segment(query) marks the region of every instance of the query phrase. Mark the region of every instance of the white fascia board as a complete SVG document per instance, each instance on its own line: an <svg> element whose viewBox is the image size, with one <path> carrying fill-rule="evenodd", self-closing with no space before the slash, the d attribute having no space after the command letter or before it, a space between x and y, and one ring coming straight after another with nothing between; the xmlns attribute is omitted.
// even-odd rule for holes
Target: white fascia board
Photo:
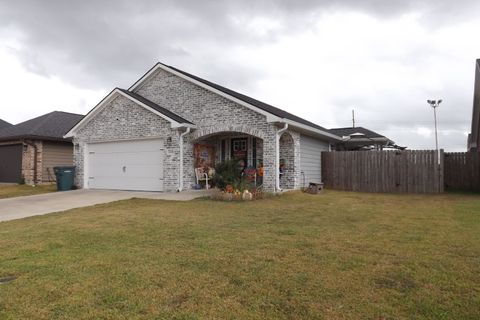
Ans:
<svg viewBox="0 0 480 320"><path fill-rule="evenodd" d="M299 128L314 134L317 135L327 138L330 140L340 141L343 139L342 138L338 136L322 130L314 128L310 126L299 123L295 121L284 118L280 120L280 122L289 124L290 126L296 128L294 127Z"/></svg>
<svg viewBox="0 0 480 320"><path fill-rule="evenodd" d="M115 89L118 93L124 97L129 99L133 102L139 105L155 114L168 121L171 123L171 127L174 128L182 126L183 124L176 121L161 113L138 100L121 91L117 89Z"/></svg>
<svg viewBox="0 0 480 320"><path fill-rule="evenodd" d="M250 109L267 117L267 119L276 119L267 122L272 122L279 121L281 118L274 115L268 112L234 97L212 87L196 80L159 63L153 68L139 80L131 87L129 89L130 91L134 90L140 86L144 81L159 69L159 68L183 79L216 94L236 103Z"/></svg>
<svg viewBox="0 0 480 320"><path fill-rule="evenodd" d="M161 69L181 78L196 85L216 94L265 116L266 116L268 123L277 122L288 123L296 127L298 127L311 132L315 134L324 136L336 141L341 140L339 136L320 130L310 126L299 123L295 121L279 117L271 113L232 96L187 76L160 63L156 63L158 64L154 67L135 83L128 89L132 91L139 87L141 84L159 69Z"/></svg>
<svg viewBox="0 0 480 320"><path fill-rule="evenodd" d="M67 138L69 138L74 136L76 131L89 121L89 120L101 111L105 105L112 101L116 96L118 90L114 89L103 99L85 116L71 129L62 137Z"/></svg>
<svg viewBox="0 0 480 320"><path fill-rule="evenodd" d="M116 88L106 97L88 114L76 125L63 137L66 138L73 137L76 131L89 121L93 117L97 114L110 102L118 95L120 95L139 105L144 108L153 113L170 122L172 128L188 127L195 128L197 127L193 124L185 123L180 123L174 120L152 108L147 105Z"/></svg>

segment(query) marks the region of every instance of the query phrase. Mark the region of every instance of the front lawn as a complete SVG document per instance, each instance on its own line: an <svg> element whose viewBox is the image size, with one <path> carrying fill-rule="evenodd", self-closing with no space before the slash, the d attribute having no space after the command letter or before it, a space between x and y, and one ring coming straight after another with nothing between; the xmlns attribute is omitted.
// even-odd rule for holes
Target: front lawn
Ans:
<svg viewBox="0 0 480 320"><path fill-rule="evenodd" d="M52 192L56 191L56 185L41 185L35 186L15 184L7 185L0 185L0 199L7 198L15 197L32 195L45 193Z"/></svg>
<svg viewBox="0 0 480 320"><path fill-rule="evenodd" d="M0 277L15 276L15 280L0 285L0 319L480 319L480 196L459 194L435 196L359 194L329 191L319 196L295 193L260 201L227 203L200 199L188 202L176 202L136 199L72 210L66 212L0 223Z"/></svg>

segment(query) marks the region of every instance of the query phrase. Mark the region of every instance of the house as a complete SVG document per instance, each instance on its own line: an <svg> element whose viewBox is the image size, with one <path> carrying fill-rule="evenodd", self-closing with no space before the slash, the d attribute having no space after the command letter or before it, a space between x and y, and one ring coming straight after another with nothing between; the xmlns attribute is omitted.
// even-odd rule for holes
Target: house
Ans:
<svg viewBox="0 0 480 320"><path fill-rule="evenodd" d="M62 137L70 128L84 117L81 115L64 112L55 111L18 124L5 127L0 130L0 182L10 182L17 183L24 182L28 184L38 184L47 183L55 181L55 177L53 171L54 166L73 164L73 145L70 139Z"/></svg>
<svg viewBox="0 0 480 320"><path fill-rule="evenodd" d="M378 133L368 129L361 127L346 127L344 128L336 128L330 129L330 132L342 137L342 142L336 143L335 146L335 150L339 151L346 150L350 151L363 150L382 150L387 148L398 149L402 150L406 147L401 147L395 144L395 142L388 138Z"/></svg>
<svg viewBox="0 0 480 320"><path fill-rule="evenodd" d="M471 131L468 137L468 144L467 149L470 151L480 151L480 59L477 58L475 68L475 79L474 90L473 109L472 118Z"/></svg>
<svg viewBox="0 0 480 320"><path fill-rule="evenodd" d="M65 136L73 139L75 150L75 163L77 167L76 183L78 187L88 188L165 191L179 191L196 185L195 168L212 166L227 159L236 158L246 167L261 168L264 191L278 191L285 189L297 189L311 182L321 182L321 151L329 150L331 144L343 140L325 128L270 105L178 69L158 62L127 90L115 88L76 125Z"/></svg>
<svg viewBox="0 0 480 320"><path fill-rule="evenodd" d="M13 125L1 119L0 120L0 130L3 130L1 129L8 127Z"/></svg>

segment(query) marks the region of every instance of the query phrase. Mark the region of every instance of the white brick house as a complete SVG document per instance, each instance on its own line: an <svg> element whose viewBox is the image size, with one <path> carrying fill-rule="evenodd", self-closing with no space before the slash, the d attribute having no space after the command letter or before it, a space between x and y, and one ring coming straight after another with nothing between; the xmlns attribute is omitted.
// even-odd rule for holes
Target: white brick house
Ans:
<svg viewBox="0 0 480 320"><path fill-rule="evenodd" d="M195 183L195 169L198 158L194 156L194 150L199 146L211 149L213 164L240 155L248 167L264 166L263 186L265 190L274 192L284 189L297 189L310 182L321 182L321 151L328 150L331 143L341 141L340 137L317 125L277 108L164 64L158 63L127 90L116 88L67 133L65 137L73 137L75 149L74 157L77 168L76 183L78 187L135 190L172 191L190 189Z"/></svg>

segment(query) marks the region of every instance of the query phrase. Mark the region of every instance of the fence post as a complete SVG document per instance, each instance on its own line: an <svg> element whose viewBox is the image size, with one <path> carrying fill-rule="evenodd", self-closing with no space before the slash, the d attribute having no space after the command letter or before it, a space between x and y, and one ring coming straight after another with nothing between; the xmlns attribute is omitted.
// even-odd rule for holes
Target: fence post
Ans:
<svg viewBox="0 0 480 320"><path fill-rule="evenodd" d="M440 155L439 153L440 159L439 158L440 162L438 169L438 182L439 190L438 188L439 193L443 193L445 188L444 178L445 172L444 173L445 167L445 156L444 149L440 149Z"/></svg>

